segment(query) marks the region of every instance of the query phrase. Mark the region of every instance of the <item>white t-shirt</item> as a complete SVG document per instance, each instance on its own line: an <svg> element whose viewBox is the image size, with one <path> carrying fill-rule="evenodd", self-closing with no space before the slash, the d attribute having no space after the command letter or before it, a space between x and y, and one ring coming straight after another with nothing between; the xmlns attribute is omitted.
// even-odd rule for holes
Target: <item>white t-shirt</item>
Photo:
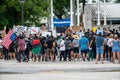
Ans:
<svg viewBox="0 0 120 80"><path fill-rule="evenodd" d="M60 43L60 51L65 51L65 41L63 39Z"/></svg>
<svg viewBox="0 0 120 80"><path fill-rule="evenodd" d="M107 43L109 47L112 47L113 44L109 42L112 42L113 38L109 38Z"/></svg>
<svg viewBox="0 0 120 80"><path fill-rule="evenodd" d="M3 48L2 44L2 40L0 38L0 48Z"/></svg>
<svg viewBox="0 0 120 80"><path fill-rule="evenodd" d="M79 37L80 39L81 37L83 33L84 32L79 32L77 34Z"/></svg>

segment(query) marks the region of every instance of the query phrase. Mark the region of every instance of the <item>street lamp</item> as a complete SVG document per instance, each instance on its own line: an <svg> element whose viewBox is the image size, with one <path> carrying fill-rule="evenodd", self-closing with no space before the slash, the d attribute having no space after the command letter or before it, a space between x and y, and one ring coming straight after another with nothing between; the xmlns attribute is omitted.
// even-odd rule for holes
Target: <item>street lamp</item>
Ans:
<svg viewBox="0 0 120 80"><path fill-rule="evenodd" d="M24 24L24 4L25 0L20 0L21 5L22 3L21 8L21 17L22 27Z"/></svg>

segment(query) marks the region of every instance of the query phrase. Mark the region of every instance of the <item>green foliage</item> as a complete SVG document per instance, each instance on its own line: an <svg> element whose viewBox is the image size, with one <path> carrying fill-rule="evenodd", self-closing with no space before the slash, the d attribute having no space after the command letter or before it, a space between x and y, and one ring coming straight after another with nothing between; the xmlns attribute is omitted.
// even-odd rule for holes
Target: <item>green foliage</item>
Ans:
<svg viewBox="0 0 120 80"><path fill-rule="evenodd" d="M116 0L115 3L120 3L120 0Z"/></svg>
<svg viewBox="0 0 120 80"><path fill-rule="evenodd" d="M27 0L25 4L24 4L26 12L25 11L26 17L26 19L29 19L29 22L35 23L39 23L40 20L38 19L41 17L48 16L48 11L47 10L49 6L49 1L47 0Z"/></svg>
<svg viewBox="0 0 120 80"><path fill-rule="evenodd" d="M54 14L60 19L62 19L62 15L65 14L66 14L65 8L67 10L71 9L70 8L69 5L70 7L70 0L53 0L53 5L54 3L53 7L54 5Z"/></svg>
<svg viewBox="0 0 120 80"><path fill-rule="evenodd" d="M22 3L20 3L20 0L0 0L0 27L7 26L13 26L15 24L21 24L21 9ZM31 22L35 24L38 24L40 20L39 18L41 17L48 16L48 12L47 10L49 6L49 1L47 0L26 0L24 4L24 20L25 24L27 20L28 23L32 23Z"/></svg>
<svg viewBox="0 0 120 80"><path fill-rule="evenodd" d="M66 14L68 15L68 13L70 10L70 0L53 0L54 12L55 15L60 19L62 19L62 16ZM73 5L75 4L76 5L76 0L73 0ZM82 1L83 0L80 0L80 4ZM73 8L77 7L75 6L73 6Z"/></svg>

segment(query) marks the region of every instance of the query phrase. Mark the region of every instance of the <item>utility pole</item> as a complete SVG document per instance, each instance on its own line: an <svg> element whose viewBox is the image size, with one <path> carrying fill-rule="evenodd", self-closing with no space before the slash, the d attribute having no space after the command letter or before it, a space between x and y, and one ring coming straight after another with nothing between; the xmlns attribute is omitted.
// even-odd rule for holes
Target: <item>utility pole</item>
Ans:
<svg viewBox="0 0 120 80"><path fill-rule="evenodd" d="M106 0L104 0L104 25L106 25L106 15L105 10L106 10L105 6Z"/></svg>
<svg viewBox="0 0 120 80"><path fill-rule="evenodd" d="M80 24L80 11L79 0L77 0L77 26L81 25Z"/></svg>
<svg viewBox="0 0 120 80"><path fill-rule="evenodd" d="M100 26L100 0L97 0L97 25Z"/></svg>
<svg viewBox="0 0 120 80"><path fill-rule="evenodd" d="M22 26L24 26L24 4L25 0L20 0L21 4L21 18Z"/></svg>
<svg viewBox="0 0 120 80"><path fill-rule="evenodd" d="M70 27L72 30L73 22L73 0L70 0Z"/></svg>
<svg viewBox="0 0 120 80"><path fill-rule="evenodd" d="M51 0L51 25L52 35L53 33L54 28L53 21L53 0Z"/></svg>

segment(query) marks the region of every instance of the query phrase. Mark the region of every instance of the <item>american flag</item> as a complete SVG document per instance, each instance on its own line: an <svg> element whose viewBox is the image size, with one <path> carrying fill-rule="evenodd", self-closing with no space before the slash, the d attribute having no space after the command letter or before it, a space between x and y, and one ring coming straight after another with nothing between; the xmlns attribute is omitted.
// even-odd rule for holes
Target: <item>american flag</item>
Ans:
<svg viewBox="0 0 120 80"><path fill-rule="evenodd" d="M10 45L16 38L17 37L15 33L14 34L12 30L9 30L8 34L7 34L3 40L2 45L7 49L8 49Z"/></svg>

